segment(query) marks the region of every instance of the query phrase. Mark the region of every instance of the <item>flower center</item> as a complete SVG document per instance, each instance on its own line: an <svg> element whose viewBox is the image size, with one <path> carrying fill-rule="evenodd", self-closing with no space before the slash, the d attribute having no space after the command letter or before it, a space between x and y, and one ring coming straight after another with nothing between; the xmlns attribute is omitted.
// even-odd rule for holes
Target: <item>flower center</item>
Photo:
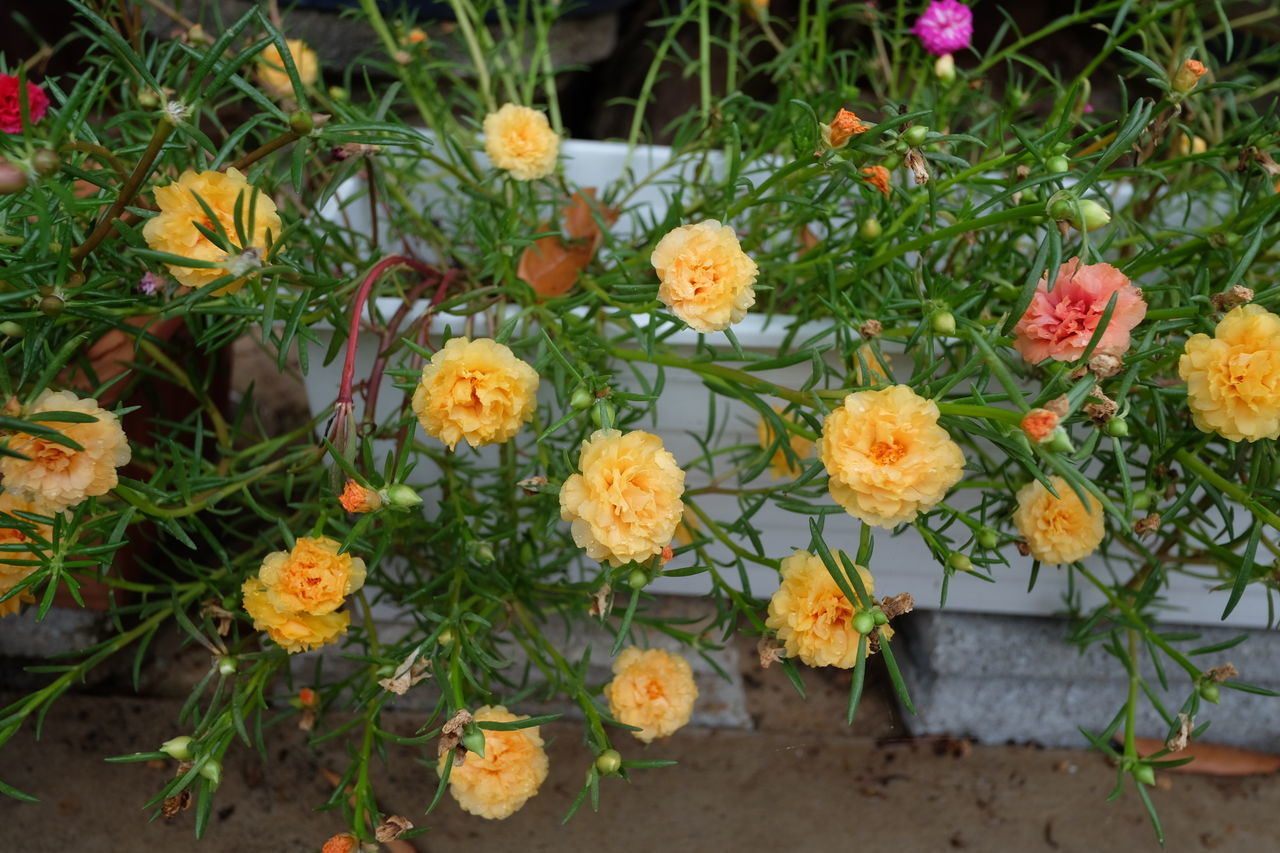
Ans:
<svg viewBox="0 0 1280 853"><path fill-rule="evenodd" d="M63 445L43 440L37 440L33 448L32 457L41 467L50 472L64 472L70 465L71 457L74 451Z"/></svg>
<svg viewBox="0 0 1280 853"><path fill-rule="evenodd" d="M882 466L895 464L906 455L907 448L895 439L887 441L878 441L873 444L870 450L869 456L876 464Z"/></svg>

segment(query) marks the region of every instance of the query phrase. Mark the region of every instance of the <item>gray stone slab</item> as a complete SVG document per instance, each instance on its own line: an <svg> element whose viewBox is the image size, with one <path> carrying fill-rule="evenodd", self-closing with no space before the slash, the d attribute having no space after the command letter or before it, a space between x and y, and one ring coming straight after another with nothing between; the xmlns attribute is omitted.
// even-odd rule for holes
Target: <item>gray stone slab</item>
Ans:
<svg viewBox="0 0 1280 853"><path fill-rule="evenodd" d="M1086 742L1078 727L1099 731L1106 728L1125 702L1128 684L1122 664L1097 644L1082 652L1065 640L1069 624L1063 619L917 611L902 622L896 647L917 714L903 714L904 723L914 735L950 733L988 743L1036 741L1047 746L1082 746ZM1203 740L1274 751L1280 749L1280 699L1224 689L1220 706L1203 703L1197 723L1212 722ZM1280 692L1280 631L1248 631L1249 639L1235 648L1202 656L1196 661L1205 668L1232 662L1247 683ZM1171 689L1161 689L1154 666L1145 654L1141 669L1169 714L1176 714L1192 688L1185 673L1166 659L1161 661ZM1182 651L1231 639L1242 631L1208 626L1163 626L1169 633L1199 632L1200 640L1176 645ZM1136 729L1141 736L1163 738L1169 728L1148 700L1141 700Z"/></svg>

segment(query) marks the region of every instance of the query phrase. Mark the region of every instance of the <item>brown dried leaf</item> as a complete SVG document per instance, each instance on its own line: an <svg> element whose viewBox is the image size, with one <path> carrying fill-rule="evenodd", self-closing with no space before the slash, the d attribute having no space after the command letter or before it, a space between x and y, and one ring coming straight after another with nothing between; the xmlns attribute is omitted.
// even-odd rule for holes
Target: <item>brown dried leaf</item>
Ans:
<svg viewBox="0 0 1280 853"><path fill-rule="evenodd" d="M603 235L593 215L592 202L595 198L595 188L587 187L574 194L569 203L563 210L563 232L568 242L555 235L551 235L538 239L522 253L517 269L517 276L530 285L540 297L549 298L563 295L576 284L581 273L590 263L603 240ZM599 213L606 224L612 224L618 217L617 211L603 206Z"/></svg>
<svg viewBox="0 0 1280 853"><path fill-rule="evenodd" d="M403 816L389 814L375 830L375 839L383 844L396 840L407 831L413 828L413 823Z"/></svg>

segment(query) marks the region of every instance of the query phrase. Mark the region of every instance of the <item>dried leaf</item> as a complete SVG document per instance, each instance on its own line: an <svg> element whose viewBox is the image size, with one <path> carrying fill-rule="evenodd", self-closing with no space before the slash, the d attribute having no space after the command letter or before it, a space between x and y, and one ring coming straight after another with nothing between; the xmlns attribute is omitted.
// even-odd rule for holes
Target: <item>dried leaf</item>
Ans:
<svg viewBox="0 0 1280 853"><path fill-rule="evenodd" d="M603 240L603 235L593 215L591 202L595 197L595 188L588 187L573 195L568 206L563 209L563 232L568 242L555 235L551 235L538 239L522 253L517 269L517 275L528 284L543 298L551 298L565 294L576 284L581 273L590 263ZM609 208L600 208L601 216L607 225L616 221L618 213Z"/></svg>

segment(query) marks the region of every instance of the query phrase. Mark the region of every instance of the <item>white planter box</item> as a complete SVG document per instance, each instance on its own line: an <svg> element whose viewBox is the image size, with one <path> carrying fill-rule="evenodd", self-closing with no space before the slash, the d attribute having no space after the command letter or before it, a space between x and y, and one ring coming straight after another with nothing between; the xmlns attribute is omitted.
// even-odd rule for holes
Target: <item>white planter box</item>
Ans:
<svg viewBox="0 0 1280 853"><path fill-rule="evenodd" d="M951 579L946 607L962 611L1036 615L1061 613L1068 586L1068 571L1043 566L1034 590L1027 592L1031 560L1017 555L1011 544L1003 549L1012 565L996 571L994 584L960 573ZM879 595L912 592L918 607L938 608L944 573L917 534L909 528L897 536L878 530L872 566ZM667 370L664 392L655 408L656 424L647 427L659 434L680 463L702 453L692 434L704 432L707 390L698 377L687 371ZM567 141L562 149L567 177L572 185L606 187L622 176L627 146L616 143ZM1209 583L1175 572L1165 593L1168 609L1161 618L1163 622L1218 623L1228 592L1211 590ZM769 504L754 517L767 557L785 557L795 548L809 548L808 516L788 513ZM306 389L313 412L331 406L340 382L342 355L326 366L321 363L333 330L314 327L320 343L310 349ZM669 199L670 183L655 179L630 198L631 208L614 230L625 236L661 219ZM791 317L750 315L733 330L743 348L772 354L786 333ZM719 397L716 410L724 425L719 445L756 444L756 413L744 404ZM320 213L344 221L355 229L368 228L367 207L358 181L352 180ZM1266 595L1252 587L1225 623L1243 627L1266 627L1268 617ZM844 514L827 516L826 542L853 554L857 547L859 522ZM630 157L635 176L669 168L671 149L641 145ZM711 581L705 576L659 578L649 589L696 596L710 591ZM698 502L714 519L731 519L737 515L734 496L704 495ZM755 595L768 596L777 586L776 574L764 567L748 564L748 578ZM364 336L357 349L356 377L367 376L378 348L373 336ZM401 403L400 393L385 379L376 416L384 423ZM794 388L810 376L807 364L760 375ZM431 335L436 340L447 324L460 330L462 318L443 315L432 318ZM1080 578L1076 585L1086 606L1101 603L1102 597ZM686 328L667 339L672 346L692 347L698 336ZM377 299L376 310L384 318L400 307L397 299ZM1101 557L1087 561L1093 573L1109 579L1110 571ZM959 489L947 497L952 505L965 507L967 492ZM717 544L709 549L716 557L728 557L728 550ZM482 316L476 317L476 335L487 334ZM423 196L432 204L449 204L442 196ZM689 556L670 565L672 569L692 564ZM416 306L405 324L421 314L422 306ZM770 483L767 471L755 485ZM690 476L689 487L703 485ZM733 571L724 576L737 584Z"/></svg>

